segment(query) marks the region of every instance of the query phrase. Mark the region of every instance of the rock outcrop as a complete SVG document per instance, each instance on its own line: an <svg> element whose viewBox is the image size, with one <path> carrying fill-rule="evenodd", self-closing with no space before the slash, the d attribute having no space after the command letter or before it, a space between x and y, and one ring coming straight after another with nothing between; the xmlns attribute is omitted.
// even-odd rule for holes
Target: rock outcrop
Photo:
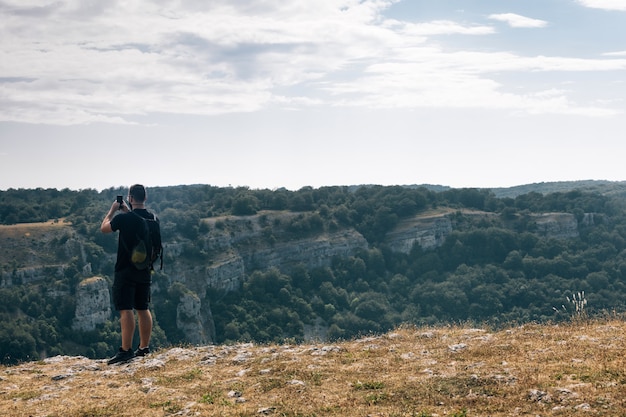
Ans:
<svg viewBox="0 0 626 417"><path fill-rule="evenodd" d="M110 319L111 313L110 295L107 281L101 277L91 277L80 282L77 289L76 300L76 307L74 320L72 324L72 329L82 331L90 331L95 329L96 325L101 324Z"/></svg>
<svg viewBox="0 0 626 417"><path fill-rule="evenodd" d="M392 231L387 234L386 241L391 250L408 254L416 243L423 249L432 249L442 245L448 235L452 232L453 228L452 221L446 216L438 215L427 217L414 217L401 221Z"/></svg>
<svg viewBox="0 0 626 417"><path fill-rule="evenodd" d="M540 235L557 239L564 239L575 238L579 236L578 222L573 214L565 213L546 213L544 214L534 215L533 217L536 227L536 232Z"/></svg>
<svg viewBox="0 0 626 417"><path fill-rule="evenodd" d="M166 245L166 252L181 255L169 267L168 282L155 281L155 292L163 291L174 282L181 282L191 292L181 297L177 310L177 328L185 334L186 341L195 344L204 344L213 342L215 335L208 292L226 293L238 290L249 273L254 270L274 268L287 272L296 265L303 265L308 268L329 266L335 256L344 257L353 255L359 250L368 248L367 240L359 233L351 228L315 234L305 238L294 239L285 229L285 222L299 215L292 213L264 213L257 216L232 216L206 220L210 230L204 235L199 237L197 245L194 249L198 251L197 258L190 260L184 256L185 244L174 243L172 250Z"/></svg>
<svg viewBox="0 0 626 417"><path fill-rule="evenodd" d="M449 211L426 216L420 215L402 220L392 231L387 234L385 242L393 251L409 254L415 244L426 250L433 249L442 245L447 237L455 228L455 224L453 220L453 212ZM546 213L542 214L534 214L530 216L535 228L535 233L544 237L559 239L575 238L579 236L579 224L574 215L569 213ZM496 216L492 213L473 211L463 211L463 216L477 219L482 218L488 220ZM584 225L592 225L594 220L593 214L584 214Z"/></svg>
<svg viewBox="0 0 626 417"><path fill-rule="evenodd" d="M0 272L0 287L7 287L15 285L23 285L30 284L52 278L60 278L64 275L65 265L39 265L20 268L10 271L4 271Z"/></svg>
<svg viewBox="0 0 626 417"><path fill-rule="evenodd" d="M212 343L215 338L215 329L208 299L203 302L196 294L190 293L185 293L180 299L177 309L177 316L176 318L177 328L183 332L187 341L194 345L200 345Z"/></svg>
<svg viewBox="0 0 626 417"><path fill-rule="evenodd" d="M282 242L250 251L245 251L242 255L246 265L252 265L265 269L275 267L282 270L288 270L297 264L303 264L308 268L327 267L335 256L345 257L353 255L357 250L367 248L368 244L365 238L355 230L347 229L331 233L325 233L309 238Z"/></svg>

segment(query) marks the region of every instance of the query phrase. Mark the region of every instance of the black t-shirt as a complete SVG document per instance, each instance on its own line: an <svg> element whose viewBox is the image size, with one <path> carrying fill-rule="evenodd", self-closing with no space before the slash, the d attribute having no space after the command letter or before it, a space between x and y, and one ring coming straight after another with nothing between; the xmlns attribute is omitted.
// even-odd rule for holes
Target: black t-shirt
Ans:
<svg viewBox="0 0 626 417"><path fill-rule="evenodd" d="M140 278L144 275L149 278L151 270L137 270L131 263L130 259L131 255L130 252L137 242L137 236L141 235L144 226L141 219L132 213L128 212L117 214L111 221L111 227L113 231L120 230L119 237L117 259L115 266L115 272L126 270L130 270L136 278ZM152 219L156 217L145 209L134 209L133 212L146 219Z"/></svg>

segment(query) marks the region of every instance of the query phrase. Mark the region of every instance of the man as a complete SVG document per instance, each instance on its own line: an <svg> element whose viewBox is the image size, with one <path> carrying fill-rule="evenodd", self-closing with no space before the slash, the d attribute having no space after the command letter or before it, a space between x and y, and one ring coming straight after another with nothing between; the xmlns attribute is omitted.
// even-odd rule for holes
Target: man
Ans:
<svg viewBox="0 0 626 417"><path fill-rule="evenodd" d="M126 362L137 356L146 356L150 351L149 346L153 323L149 307L151 295L151 269L139 270L131 263L131 252L143 227L143 221L138 216L150 219L157 218L147 210L145 204L147 195L145 187L139 184L130 186L128 197L129 207L123 202L115 201L103 220L101 226L101 232L106 233L111 233L119 230L119 237L117 255L112 293L115 309L120 312L121 337L121 346L117 354L108 360L108 364L113 364ZM132 344L135 327L135 316L133 310L137 312L140 340L138 349L133 352Z"/></svg>

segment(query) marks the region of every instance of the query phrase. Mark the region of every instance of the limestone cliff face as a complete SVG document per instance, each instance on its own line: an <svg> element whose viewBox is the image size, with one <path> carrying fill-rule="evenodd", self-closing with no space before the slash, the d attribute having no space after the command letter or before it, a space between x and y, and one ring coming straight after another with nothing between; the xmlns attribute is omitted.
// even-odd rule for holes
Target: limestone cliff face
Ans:
<svg viewBox="0 0 626 417"><path fill-rule="evenodd" d="M33 283L54 277L55 278L62 278L64 273L65 267L64 265L40 265L36 266L32 266L16 269L12 271L0 271L0 287L6 287L16 285L24 285Z"/></svg>
<svg viewBox="0 0 626 417"><path fill-rule="evenodd" d="M214 328L207 294L209 290L225 293L238 290L249 272L256 269L277 268L287 273L293 266L301 264L308 268L329 266L334 256L346 257L354 254L360 249L368 249L368 244L364 237L352 228L314 234L308 237L295 239L289 235L286 225L303 214L271 212L252 216L232 216L205 220L209 230L197 240L196 245L204 258L199 261L189 262L184 259L185 244L176 243L165 250L181 255L181 259L168 267L173 275L170 280L183 283L194 295L181 298L178 310L177 323L190 343L210 343L214 337ZM494 221L498 216L490 212L443 210L426 215L422 214L403 220L387 234L385 242L394 252L409 253L415 244L426 250L433 249L444 244L446 237L457 228L457 213L466 219ZM557 238L572 238L578 236L578 224L574 215L562 213L551 213L532 216L536 234Z"/></svg>
<svg viewBox="0 0 626 417"><path fill-rule="evenodd" d="M241 286L246 269L243 258L237 254L228 254L222 258L215 261L210 265L206 267L204 281L207 287L224 292L236 291Z"/></svg>
<svg viewBox="0 0 626 417"><path fill-rule="evenodd" d="M354 254L357 249L367 248L367 242L361 234L353 230L344 230L332 233L325 233L310 238L276 243L270 246L251 251L243 252L244 262L248 265L254 265L264 269L275 267L285 271L296 265L302 264L309 268L321 267L330 265L331 260L336 256L346 257Z"/></svg>
<svg viewBox="0 0 626 417"><path fill-rule="evenodd" d="M394 251L409 254L414 245L418 245L421 249L428 250L441 246L445 241L446 237L457 227L455 219L456 214L460 214L465 218L476 220L484 219L488 221L497 216L492 213L467 210L459 211L448 209L436 212L418 215L404 219L391 231L386 236L385 243Z"/></svg>
<svg viewBox="0 0 626 417"><path fill-rule="evenodd" d="M408 254L416 243L423 249L432 249L442 245L446 237L453 231L453 225L451 220L447 216L438 215L436 216L410 218L400 222L395 229L388 233L386 238L386 242L390 248L394 251Z"/></svg>
<svg viewBox="0 0 626 417"><path fill-rule="evenodd" d="M78 258L83 265L83 276L91 276L91 265L88 263L83 241L65 224L61 225L50 223L42 223L39 227L31 226L14 226L24 235L19 238L4 236L0 236L0 250L20 267L6 269L0 264L0 287L10 287L16 285L26 285L46 280L63 278L69 261L73 258Z"/></svg>
<svg viewBox="0 0 626 417"><path fill-rule="evenodd" d="M320 233L312 233L306 238L292 238L286 230L285 223L301 215L294 213L264 213L254 216L227 217L207 220L210 230L203 238L203 250L213 255L213 263L206 268L206 281L211 287L228 290L237 288L246 272L253 269L265 269L274 267L286 271L298 264L302 264L308 268L328 266L334 256L350 256L358 250L368 246L366 239L352 228Z"/></svg>
<svg viewBox="0 0 626 417"><path fill-rule="evenodd" d="M537 234L558 239L563 239L574 238L579 236L578 222L573 214L565 213L546 213L533 216L535 222ZM589 216L585 216L585 218L588 222Z"/></svg>
<svg viewBox="0 0 626 417"><path fill-rule="evenodd" d="M287 272L294 266L300 264L308 268L329 266L334 256L349 256L368 246L366 239L356 231L349 229L313 235L307 238L289 240L267 239L260 230L254 232L247 228L243 230L227 230L213 229L198 239L197 245L205 252L198 259L190 260L184 256L182 243L165 244L165 252L170 255L174 254L174 263L166 265L170 279L167 283L155 282L157 289L165 289L174 282L181 282L195 294L203 294L209 289L225 292L235 291L240 288L247 273L256 269L266 269L274 267ZM232 218L231 222L238 222L237 218Z"/></svg>
<svg viewBox="0 0 626 417"><path fill-rule="evenodd" d="M183 331L188 342L195 344L211 343L214 339L215 331L207 292L210 290L225 293L238 290L242 285L247 274L253 270L275 268L287 272L296 265L302 264L307 268L329 266L334 256L349 256L368 246L365 238L355 230L345 229L312 235L306 238L292 239L284 228L284 222L298 215L290 213L271 214L265 213L257 216L232 216L208 220L209 231L197 239L196 248L200 250L199 258L191 261L184 254L184 244L174 243L171 248L166 244L166 252L180 255L168 269L169 281L166 283L155 281L155 291L164 290L174 282L181 282L191 293L181 297L177 312L177 327Z"/></svg>
<svg viewBox="0 0 626 417"><path fill-rule="evenodd" d="M386 243L393 251L405 253L409 253L414 245L419 245L423 250L432 249L442 245L447 237L455 228L455 223L452 219L452 211L425 216L420 215L402 220L386 237ZM546 237L561 239L575 238L579 236L579 225L575 215L568 213L545 213L543 214L534 214L530 216L536 234ZM464 211L462 216L473 218L481 218L488 219L497 216L492 213L469 211ZM586 227L594 224L594 214L585 214L583 222Z"/></svg>
<svg viewBox="0 0 626 417"><path fill-rule="evenodd" d="M153 291L167 297L167 289L177 281L190 291L177 300L176 325L183 333L187 342L194 344L211 344L215 339L215 331L208 294L217 292L222 294L239 290L249 272L259 269L277 268L285 272L297 265L303 265L307 268L329 266L335 256L345 257L353 255L359 250L368 248L368 243L362 235L353 229L343 229L310 234L305 238L294 238L295 234L290 234L287 225L303 214L291 213L264 213L254 216L232 216L206 220L205 232L192 242L188 241L165 242L165 252L171 260L165 265L166 273L154 281ZM394 252L408 253L416 243L424 250L433 249L443 244L446 238L457 226L454 210L424 215L418 215L401 221L387 236L385 242ZM102 278L94 277L81 282L78 289L78 303L73 327L78 330L91 330L98 324L110 319L111 309L107 282ZM578 224L574 215L561 213L552 213L532 216L536 234L558 238L572 238L578 236ZM496 214L480 212L464 212L462 216L478 216L492 221ZM35 280L40 271L22 271L21 281ZM593 224L593 216L585 216L585 225Z"/></svg>
<svg viewBox="0 0 626 417"><path fill-rule="evenodd" d="M97 324L101 324L110 319L111 315L110 293L109 292L108 282L103 277L91 277L80 282L77 289L75 317L71 327L75 330L84 331L94 330Z"/></svg>
<svg viewBox="0 0 626 417"><path fill-rule="evenodd" d="M195 345L201 345L211 343L215 338L215 332L212 315L209 307L208 300L205 300L203 309L203 302L196 294L188 293L182 296L178 305L176 318L177 328L184 333L188 342Z"/></svg>

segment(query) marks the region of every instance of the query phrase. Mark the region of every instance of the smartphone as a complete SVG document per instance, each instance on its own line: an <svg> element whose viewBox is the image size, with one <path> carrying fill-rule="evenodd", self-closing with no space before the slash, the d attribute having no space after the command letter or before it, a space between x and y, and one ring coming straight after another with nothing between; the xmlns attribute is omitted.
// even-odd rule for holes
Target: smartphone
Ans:
<svg viewBox="0 0 626 417"><path fill-rule="evenodd" d="M123 196L119 195L116 198L117 203L122 204L123 204Z"/></svg>

